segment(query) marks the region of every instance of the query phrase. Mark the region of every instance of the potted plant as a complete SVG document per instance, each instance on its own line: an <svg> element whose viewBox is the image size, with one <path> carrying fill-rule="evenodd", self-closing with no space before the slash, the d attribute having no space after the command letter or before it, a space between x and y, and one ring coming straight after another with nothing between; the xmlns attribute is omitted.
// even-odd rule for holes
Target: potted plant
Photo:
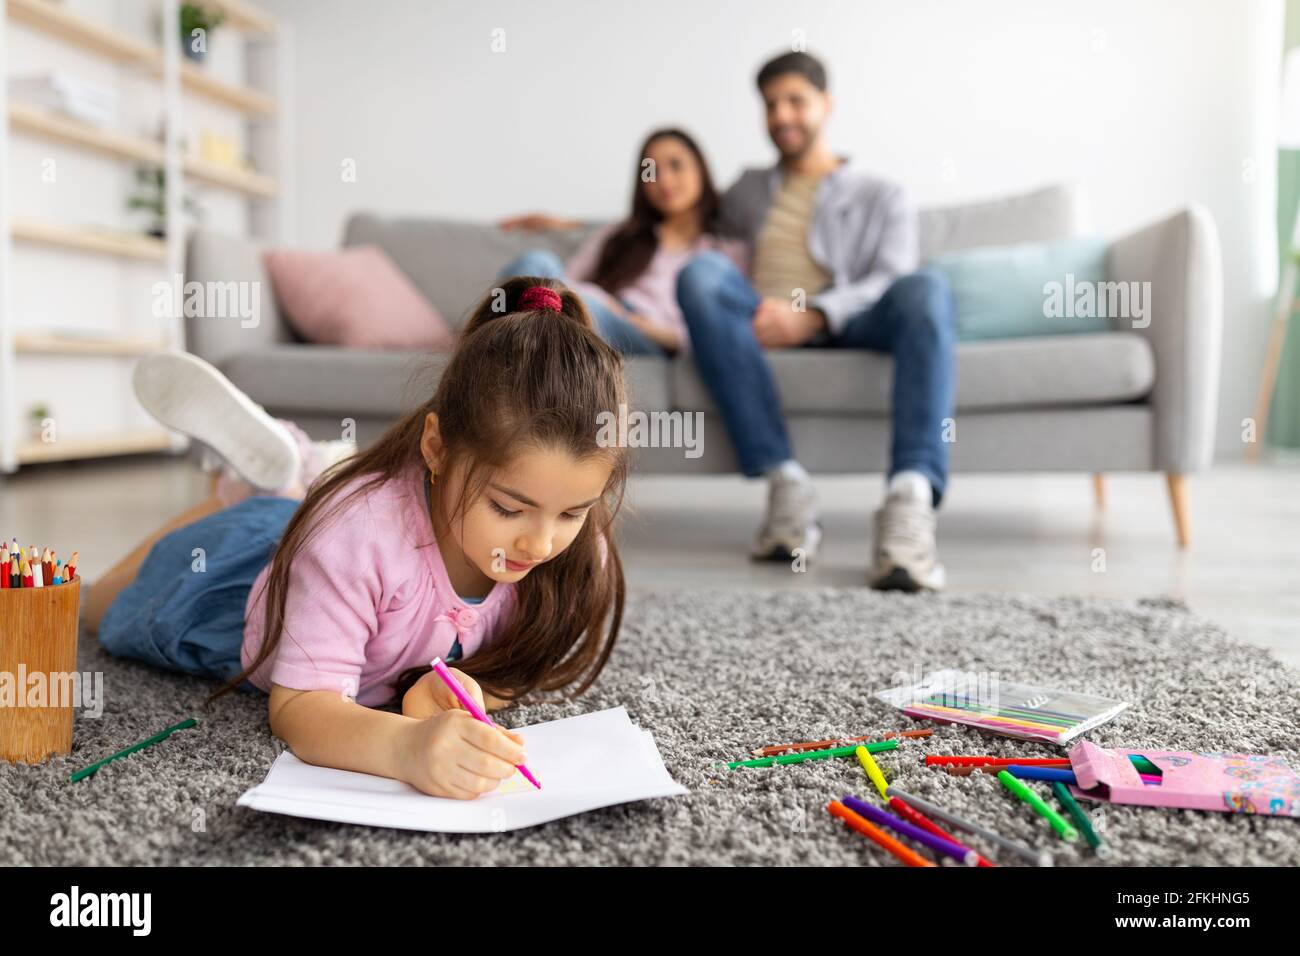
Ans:
<svg viewBox="0 0 1300 956"><path fill-rule="evenodd" d="M31 438L35 441L44 441L44 422L51 417L49 407L43 404L36 404L29 409L28 418Z"/></svg>
<svg viewBox="0 0 1300 956"><path fill-rule="evenodd" d="M129 209L146 211L151 214L152 220L146 234L162 239L166 237L166 172L160 167L142 166L136 168L135 177L141 191L129 198L127 205ZM201 218L202 210L192 196L184 195L182 203L184 211L197 218Z"/></svg>
<svg viewBox="0 0 1300 956"><path fill-rule="evenodd" d="M186 3L181 5L179 12L179 19L182 48L186 56L197 62L203 62L211 34L226 18L221 10L209 10L198 4Z"/></svg>

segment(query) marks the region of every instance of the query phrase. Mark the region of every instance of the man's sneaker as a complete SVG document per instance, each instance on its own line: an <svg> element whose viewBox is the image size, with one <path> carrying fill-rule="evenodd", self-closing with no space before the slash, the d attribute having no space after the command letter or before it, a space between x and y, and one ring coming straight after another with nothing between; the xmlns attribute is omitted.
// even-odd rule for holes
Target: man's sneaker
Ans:
<svg viewBox="0 0 1300 956"><path fill-rule="evenodd" d="M883 507L874 514L874 558L870 579L871 587L881 590L899 590L911 592L942 589L945 583L945 570L938 560L935 540L936 514L929 501L896 491L889 494Z"/></svg>
<svg viewBox="0 0 1300 956"><path fill-rule="evenodd" d="M298 477L302 457L297 442L291 432L241 391L213 366L191 354L173 350L149 354L140 360L133 373L133 389L144 408L163 425L187 435L214 450L240 476L256 489L273 490L287 486Z"/></svg>
<svg viewBox="0 0 1300 956"><path fill-rule="evenodd" d="M798 556L809 562L815 557L822 535L821 525L816 518L815 506L816 498L814 486L810 480L802 480L775 473L769 479L769 498L766 518L756 537L752 552L753 558L757 560L789 561Z"/></svg>

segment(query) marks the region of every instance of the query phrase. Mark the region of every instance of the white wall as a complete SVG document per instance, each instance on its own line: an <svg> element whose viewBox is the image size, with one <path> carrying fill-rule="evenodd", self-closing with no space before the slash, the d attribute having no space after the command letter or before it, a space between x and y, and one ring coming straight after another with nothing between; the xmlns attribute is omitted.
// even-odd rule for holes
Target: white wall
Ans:
<svg viewBox="0 0 1300 956"><path fill-rule="evenodd" d="M618 214L628 201L636 146L648 128L679 123L699 134L722 185L744 166L772 161L751 76L763 59L790 46L795 29L828 64L838 106L831 130L834 145L877 172L904 181L922 204L988 196L1065 178L1083 186L1095 232L1116 235L1193 201L1207 205L1219 224L1225 255L1226 336L1219 430L1224 457L1240 455L1240 420L1251 413L1264 344L1268 298L1275 286L1275 159L1273 133L1282 21L1281 0L1092 0L1088 4L1026 0L792 3L787 0L661 0L653 4L582 0L462 2L419 0L266 0L269 8L292 21L296 46L298 239L309 247L336 245L346 216L355 209L486 219L534 207L596 217ZM493 29L504 29L506 52L492 53ZM356 182L341 181L344 160L356 161Z"/></svg>

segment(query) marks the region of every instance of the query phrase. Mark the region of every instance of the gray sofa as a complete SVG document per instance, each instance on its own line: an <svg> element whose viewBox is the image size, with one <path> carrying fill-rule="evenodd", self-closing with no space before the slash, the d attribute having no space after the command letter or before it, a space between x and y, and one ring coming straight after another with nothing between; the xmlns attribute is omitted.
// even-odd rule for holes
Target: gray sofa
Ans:
<svg viewBox="0 0 1300 956"><path fill-rule="evenodd" d="M1212 453L1222 319L1221 266L1216 229L1207 212L1194 206L1114 241L1107 256L1111 280L1151 282L1151 321L1145 329L1117 328L1111 332L962 343L958 348L956 433L951 456L953 472L1080 471L1150 471L1166 473L1180 542L1188 541L1182 475L1208 466ZM294 419L318 437L338 438L345 419L354 421L363 444L429 393L443 364L441 356L348 350L299 342L275 306L256 246L201 230L190 241L186 281L262 281L262 312L256 328L222 318L187 318L187 348L220 366L236 384L276 415ZM798 458L813 472L880 472L888 466L890 358L865 351L798 349L772 353L771 359ZM449 321L457 325L505 262L528 247L545 246L567 255L586 233L504 233L487 224L357 214L347 224L344 245L375 243L383 248ZM922 260L941 251L1062 238L1080 233L1076 194L1067 186L1054 186L1017 196L921 211ZM635 357L627 363L633 405L648 410L703 410L703 456L690 458L673 448L638 449L635 468L643 472L733 472L736 464L721 422L692 363Z"/></svg>

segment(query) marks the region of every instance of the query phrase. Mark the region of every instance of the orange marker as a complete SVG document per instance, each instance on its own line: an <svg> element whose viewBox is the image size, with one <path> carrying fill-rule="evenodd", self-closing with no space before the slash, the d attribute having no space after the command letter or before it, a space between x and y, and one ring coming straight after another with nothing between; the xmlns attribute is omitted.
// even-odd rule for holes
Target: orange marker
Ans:
<svg viewBox="0 0 1300 956"><path fill-rule="evenodd" d="M909 866L918 867L934 867L936 864L924 858L878 828L858 814L850 810L838 801L831 801L827 806L828 812L842 820L849 827L888 851Z"/></svg>

